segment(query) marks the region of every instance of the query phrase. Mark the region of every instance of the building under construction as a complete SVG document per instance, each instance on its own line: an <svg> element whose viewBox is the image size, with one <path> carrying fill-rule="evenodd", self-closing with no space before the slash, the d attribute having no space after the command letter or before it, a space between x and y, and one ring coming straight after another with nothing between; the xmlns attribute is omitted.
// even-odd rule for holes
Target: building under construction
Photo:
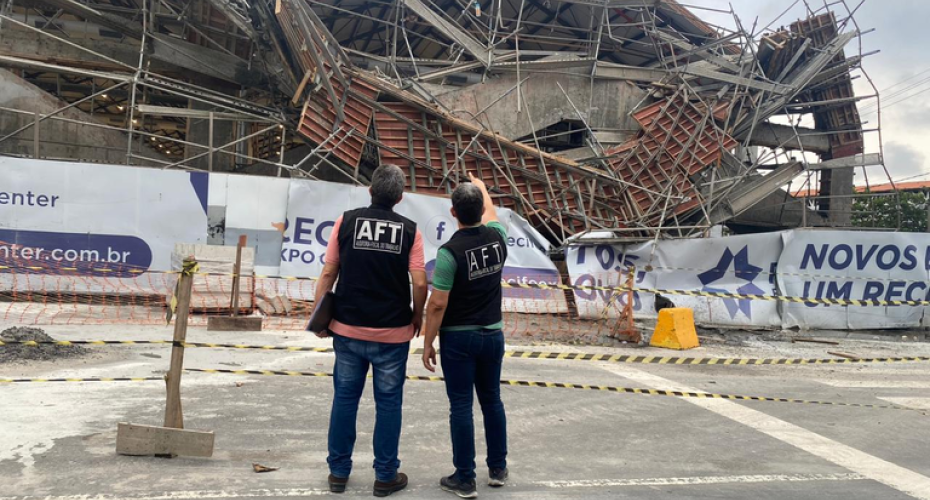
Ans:
<svg viewBox="0 0 930 500"><path fill-rule="evenodd" d="M865 77L860 39L867 28L856 24L853 8L840 1L823 8L808 7L806 18L748 27L733 15L735 29L714 26L701 19L702 9L667 0L4 0L0 11L0 152L7 155L166 168L309 178L364 185L378 163L394 163L408 170L409 192L446 195L471 171L486 179L499 203L518 212L557 246L581 235L616 241L700 235L721 223L740 233L781 228L850 225L856 172L867 182L889 182L880 153L864 154L864 134L880 132L876 124L864 129L856 103L877 94L855 96L852 79ZM803 191L818 195L801 198L788 194Z"/></svg>

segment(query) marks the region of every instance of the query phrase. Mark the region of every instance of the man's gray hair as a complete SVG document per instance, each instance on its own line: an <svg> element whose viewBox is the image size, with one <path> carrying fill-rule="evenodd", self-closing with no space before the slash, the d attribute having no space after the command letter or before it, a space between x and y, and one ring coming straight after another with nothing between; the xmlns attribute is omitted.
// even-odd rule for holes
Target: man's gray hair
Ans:
<svg viewBox="0 0 930 500"><path fill-rule="evenodd" d="M396 165L390 164L383 164L376 168L372 176L370 187L372 203L385 206L392 207L398 203L403 195L405 184L405 175L402 169Z"/></svg>
<svg viewBox="0 0 930 500"><path fill-rule="evenodd" d="M466 226L471 226L481 222L484 204L484 196L481 190L475 185L469 182L465 182L458 185L452 194L452 205L456 212L456 216L460 223Z"/></svg>

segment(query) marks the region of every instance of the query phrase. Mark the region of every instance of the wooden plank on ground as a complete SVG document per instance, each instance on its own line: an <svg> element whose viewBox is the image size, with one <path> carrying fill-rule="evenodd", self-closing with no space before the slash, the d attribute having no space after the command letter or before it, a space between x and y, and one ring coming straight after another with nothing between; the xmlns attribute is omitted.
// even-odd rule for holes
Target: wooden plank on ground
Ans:
<svg viewBox="0 0 930 500"><path fill-rule="evenodd" d="M232 317L218 316L208 317L208 331L262 331L262 326L263 318L259 317L250 317L236 316Z"/></svg>
<svg viewBox="0 0 930 500"><path fill-rule="evenodd" d="M214 449L214 432L209 432L140 425L120 422L118 426L117 445L117 453L121 455L136 456L153 456L158 455L200 457L211 457Z"/></svg>

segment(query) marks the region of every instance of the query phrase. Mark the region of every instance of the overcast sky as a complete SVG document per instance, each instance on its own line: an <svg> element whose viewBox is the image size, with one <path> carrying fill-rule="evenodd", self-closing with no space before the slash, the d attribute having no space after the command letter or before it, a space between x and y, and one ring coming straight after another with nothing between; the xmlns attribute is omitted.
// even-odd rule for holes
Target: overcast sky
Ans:
<svg viewBox="0 0 930 500"><path fill-rule="evenodd" d="M881 51L865 58L863 65L882 98L882 120L881 124L885 163L894 180L930 180L930 155L925 138L930 131L930 31L925 27L930 15L930 0L865 0L854 16L861 30L876 29L862 37L862 53ZM774 22L772 29L787 25L801 17L806 17L806 8L801 0L782 17L778 18L795 0L679 0L683 4L725 10L727 14L692 8L693 12L706 21L729 28L736 26L729 12L730 4L748 31L756 22L758 30ZM859 103L865 130L879 126L873 98ZM875 94L872 87L864 75L854 81L856 94L860 96ZM882 167L868 167L869 183L887 182ZM879 152L878 133L870 132L866 134L866 152ZM859 42L855 38L846 48L847 57L859 53ZM846 7L841 4L832 7L839 20L847 17ZM816 10L824 5L824 0L809 0L810 6ZM856 184L864 184L862 169L857 169ZM850 9L855 8L861 0L846 0ZM859 70L853 75L862 75Z"/></svg>

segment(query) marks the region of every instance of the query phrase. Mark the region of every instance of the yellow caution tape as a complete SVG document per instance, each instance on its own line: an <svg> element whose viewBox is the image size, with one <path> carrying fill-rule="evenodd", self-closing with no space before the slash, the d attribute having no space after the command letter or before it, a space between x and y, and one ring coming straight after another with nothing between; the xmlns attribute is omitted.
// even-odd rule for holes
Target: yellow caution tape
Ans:
<svg viewBox="0 0 930 500"><path fill-rule="evenodd" d="M930 300L872 300L812 298L775 295L745 294L689 290L662 289L634 287L632 291L644 293L718 298L727 299L757 300L807 304L816 304L846 306L926 306L930 305ZM502 287L520 289L600 291L611 292L626 292L630 291L629 287L619 286L587 286L539 283L513 283L502 281ZM183 274L222 276L235 277L235 273L198 273L199 266L194 266L194 269L186 269L179 271L156 272L160 274ZM295 280L318 280L318 277L307 277L264 275L240 275L245 278ZM114 272L145 273L145 270L104 269L92 269L98 272ZM41 267L20 267L0 266L0 270L11 269L48 270ZM77 268L56 268L56 270L77 270Z"/></svg>
<svg viewBox="0 0 930 500"><path fill-rule="evenodd" d="M158 381L164 381L164 377L115 377L111 378L107 377L81 378L69 378L24 378L8 379L0 378L0 384L29 383L51 383L70 382L74 383L83 382L135 382Z"/></svg>
<svg viewBox="0 0 930 500"><path fill-rule="evenodd" d="M879 405L860 403L852 403L752 396L696 392L674 391L668 390L635 388L555 382L547 382L516 380L501 380L500 385L543 388L557 388L585 390L656 396L663 396L685 398L701 398L788 403L854 407L876 409L886 409L919 411L911 408L892 405ZM189 368L185 371L213 374L253 375L266 376L313 377L332 377L333 373L266 370L249 370L205 369ZM428 381L435 382L444 381L444 377L436 376L426 376L408 375L405 379L415 381Z"/></svg>
<svg viewBox="0 0 930 500"><path fill-rule="evenodd" d="M930 356L853 358L732 358L653 356L567 352L521 351L517 350L504 352L505 358L559 360L640 364L746 366L777 365L824 365L929 362ZM75 346L80 345L170 345L188 348L210 348L329 353L333 352L332 347L287 346L217 343L175 342L164 340L135 341L129 340L80 340L66 341L0 341L0 347L18 345L36 347L43 345ZM410 354L422 354L423 349L419 348L410 350Z"/></svg>

